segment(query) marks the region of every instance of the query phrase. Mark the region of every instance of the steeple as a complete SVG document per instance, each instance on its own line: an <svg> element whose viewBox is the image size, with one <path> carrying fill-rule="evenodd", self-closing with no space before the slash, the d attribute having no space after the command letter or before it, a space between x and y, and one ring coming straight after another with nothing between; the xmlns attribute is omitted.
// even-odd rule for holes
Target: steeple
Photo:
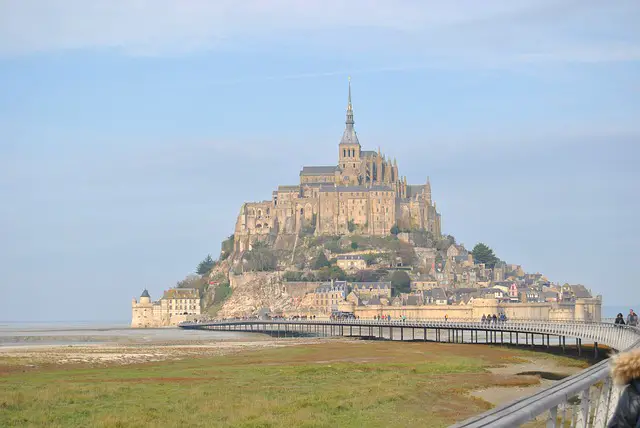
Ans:
<svg viewBox="0 0 640 428"><path fill-rule="evenodd" d="M348 102L346 114L346 120L345 122L346 126L340 144L359 144L359 143L354 127L353 109L352 105L351 94L351 80L349 76L348 97Z"/></svg>
<svg viewBox="0 0 640 428"><path fill-rule="evenodd" d="M348 81L348 103L346 115L346 123L348 127L349 125L353 126L354 122L351 95L351 79L349 76Z"/></svg>

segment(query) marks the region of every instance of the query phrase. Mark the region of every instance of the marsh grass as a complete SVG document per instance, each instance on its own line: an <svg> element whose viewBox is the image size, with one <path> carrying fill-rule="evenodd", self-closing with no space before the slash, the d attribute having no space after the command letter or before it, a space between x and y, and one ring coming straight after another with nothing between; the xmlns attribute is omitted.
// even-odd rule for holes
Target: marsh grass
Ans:
<svg viewBox="0 0 640 428"><path fill-rule="evenodd" d="M537 384L537 377L493 375L487 371L487 367L521 360L529 355L526 351L467 345L375 342L365 343L347 343L337 342L309 346L265 349L229 356L200 358L112 367L47 367L29 371L12 370L0 374L0 426L95 427L311 427L440 427L488 409L490 404L467 395L468 390L490 386L523 386Z"/></svg>

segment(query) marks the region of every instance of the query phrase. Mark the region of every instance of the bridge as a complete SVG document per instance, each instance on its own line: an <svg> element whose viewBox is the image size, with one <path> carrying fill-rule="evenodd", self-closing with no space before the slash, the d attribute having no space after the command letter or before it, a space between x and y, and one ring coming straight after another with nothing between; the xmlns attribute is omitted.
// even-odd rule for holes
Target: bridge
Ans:
<svg viewBox="0 0 640 428"><path fill-rule="evenodd" d="M334 320L239 319L180 324L180 328L263 333L278 337L299 336L339 336L406 341L413 340L458 343L506 344L549 348L557 345L565 352L568 338L574 341L578 354L583 353L583 341L593 344L593 351L597 358L600 344L621 352L640 347L640 329L603 322L512 320L494 323L469 320L460 321L428 320L362 320L358 319ZM546 423L546 427L605 427L613 412L622 389L613 383L609 373L609 360L606 359L535 394L498 407L457 424L452 428L515 427L534 420Z"/></svg>

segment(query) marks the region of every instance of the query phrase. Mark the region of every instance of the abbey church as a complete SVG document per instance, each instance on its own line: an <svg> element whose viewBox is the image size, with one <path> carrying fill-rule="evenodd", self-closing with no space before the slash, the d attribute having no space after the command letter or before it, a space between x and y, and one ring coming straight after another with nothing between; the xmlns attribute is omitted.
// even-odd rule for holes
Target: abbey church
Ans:
<svg viewBox="0 0 640 428"><path fill-rule="evenodd" d="M396 160L388 158L380 151L362 150L354 125L354 117L351 99L351 85L349 81L349 89L345 128L338 147L338 164L323 166L305 166L300 173L300 182L294 185L281 185L273 192L270 200L243 204L235 226L235 243L237 252L248 249L253 237L265 235L297 234L302 230L309 230L318 235L340 235L353 233L380 236L389 235L394 225L401 230L426 230L439 237L441 231L441 220L431 196L431 187L428 177L424 184L408 185L406 177L400 175Z"/></svg>

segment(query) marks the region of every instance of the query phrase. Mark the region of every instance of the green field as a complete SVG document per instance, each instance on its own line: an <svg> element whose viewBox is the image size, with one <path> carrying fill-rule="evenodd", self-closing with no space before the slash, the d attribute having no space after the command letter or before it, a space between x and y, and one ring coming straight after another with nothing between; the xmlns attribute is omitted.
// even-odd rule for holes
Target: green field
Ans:
<svg viewBox="0 0 640 428"><path fill-rule="evenodd" d="M421 427L441 427L489 408L489 403L465 395L468 390L489 386L536 384L538 379L527 376L500 376L489 373L486 368L519 360L535 354L524 351L487 346L376 342L348 343L337 341L315 345L267 349L245 352L237 355L108 367L83 367L76 365L24 368L2 364L0 372L0 426L93 427Z"/></svg>

